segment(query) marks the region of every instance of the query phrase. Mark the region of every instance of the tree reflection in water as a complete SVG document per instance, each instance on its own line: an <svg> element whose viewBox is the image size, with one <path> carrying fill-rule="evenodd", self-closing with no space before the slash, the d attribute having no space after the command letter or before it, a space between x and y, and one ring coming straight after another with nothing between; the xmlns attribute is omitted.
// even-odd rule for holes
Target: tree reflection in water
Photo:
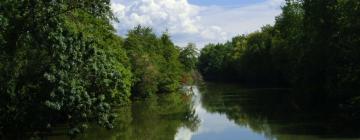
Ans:
<svg viewBox="0 0 360 140"><path fill-rule="evenodd" d="M201 88L200 88L203 95L202 102L204 108L210 112L215 112L226 115L228 119L234 121L237 125L248 128L257 133L265 135L267 139L288 140L293 140L300 139L304 140L319 139L335 139L360 138L360 129L358 129L359 119L348 113L333 109L329 109L319 106L308 107L310 103L306 101L296 100L290 90L284 89L266 89L242 88L237 85L225 84L227 85L216 83L218 84L209 84Z"/></svg>
<svg viewBox="0 0 360 140"><path fill-rule="evenodd" d="M179 128L184 127L188 128L190 130L196 131L199 121L192 108L191 97L180 94L174 94L176 93L164 96L157 98L151 98L144 101L134 101L131 106L119 108L116 112L117 112L118 116L116 120L115 128L111 130L107 130L96 126L91 126L85 133L80 135L75 139L84 140L156 140L170 140L174 138ZM59 135L50 136L50 139L55 140L59 140L68 139L67 135L61 134Z"/></svg>
<svg viewBox="0 0 360 140"><path fill-rule="evenodd" d="M194 93L187 96L180 94L173 94L159 98L152 98L145 101L136 101L130 106L117 109L118 116L116 126L114 130L108 130L96 127L92 127L85 133L76 138L86 140L99 139L106 140L174 140L232 139L250 139L303 140L353 140L360 137L360 129L356 129L359 123L357 117L345 112L331 108L321 107L321 102L315 103L318 105L312 105L313 103L295 98L289 89L270 89L246 88L236 85L216 83L218 84L207 84L204 86L191 88ZM60 140L67 139L66 135L51 136L51 139Z"/></svg>

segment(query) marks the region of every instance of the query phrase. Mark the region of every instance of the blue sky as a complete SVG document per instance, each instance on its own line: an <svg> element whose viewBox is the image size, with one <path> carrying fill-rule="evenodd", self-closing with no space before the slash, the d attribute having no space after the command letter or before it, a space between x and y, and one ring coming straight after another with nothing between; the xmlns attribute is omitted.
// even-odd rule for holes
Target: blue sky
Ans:
<svg viewBox="0 0 360 140"><path fill-rule="evenodd" d="M213 43L224 42L239 34L246 34L255 31L268 24L273 24L275 17L281 13L280 7L285 0L112 0L112 9L121 23L113 23L119 35L125 35L128 30L138 25L149 26L153 28L156 33L161 33L168 30L175 43L180 46L185 46L188 42L196 43L199 48L201 48L208 43Z"/></svg>

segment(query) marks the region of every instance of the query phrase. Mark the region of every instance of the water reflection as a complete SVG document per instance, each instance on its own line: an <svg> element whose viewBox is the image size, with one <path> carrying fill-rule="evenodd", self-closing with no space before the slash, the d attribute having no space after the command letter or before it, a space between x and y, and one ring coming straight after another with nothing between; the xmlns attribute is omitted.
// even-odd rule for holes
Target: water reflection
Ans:
<svg viewBox="0 0 360 140"><path fill-rule="evenodd" d="M196 115L200 120L199 127L197 131L191 131L185 128L180 128L174 140L214 140L225 139L227 140L243 138L250 139L266 139L262 134L258 134L253 132L246 127L242 127L236 124L233 120L229 120L227 114L223 112L211 110L207 108L208 104L204 104L204 101L208 101L213 103L213 108L219 108L225 109L223 105L224 102L220 103L221 100L217 94L210 94L207 90L203 90L199 91L199 88L195 86L193 89L194 94L193 101L195 111ZM216 87L215 89L210 90L217 91ZM209 100L209 96L213 100ZM219 91L214 93L220 93Z"/></svg>
<svg viewBox="0 0 360 140"><path fill-rule="evenodd" d="M99 139L104 140L169 140L173 139L178 140L233 140L237 139L258 140L354 140L360 139L360 129L358 129L359 121L356 121L353 116L332 110L323 109L307 109L301 103L291 96L290 91L285 89L258 89L241 87L237 85L223 84L208 84L199 88L196 86L185 88L193 90L193 94L192 98L178 94L173 94L169 96L142 101L134 102L132 106L122 108L117 111L119 115L116 124L115 129L109 131L95 126L90 128L86 133L81 135L77 139L95 140ZM67 139L67 135L54 135L49 139L60 140Z"/></svg>
<svg viewBox="0 0 360 140"><path fill-rule="evenodd" d="M107 130L96 126L96 125L90 127L85 133L80 135L75 139L82 140L170 140L174 138L179 128L183 127L192 131L195 131L198 125L198 119L193 110L191 110L191 98L180 94L171 94L171 95L158 98L152 98L145 101L135 101L132 106L126 107L121 108L116 111L119 117L117 119L115 128L111 130ZM54 140L58 140L69 139L65 134L60 134L58 135L50 136L50 139Z"/></svg>
<svg viewBox="0 0 360 140"><path fill-rule="evenodd" d="M209 113L199 114L199 118L211 118L211 116L225 115L224 120L216 119L211 121L219 121L223 124L227 121L226 129L221 133L206 134L196 133L193 135L193 139L215 139L219 138L230 139L266 139L289 140L304 140L327 139L335 139L339 140L352 139L359 139L360 135L360 129L357 129L359 122L347 114L333 110L321 109L307 109L303 107L301 102L294 100L289 90L281 89L253 89L239 87L238 85L209 84L205 87L201 88L201 99L202 107ZM208 122L201 122L200 130L204 125L207 129L211 129L215 132L214 127L206 126ZM224 129L222 124L219 128ZM238 127L233 127L235 123Z"/></svg>

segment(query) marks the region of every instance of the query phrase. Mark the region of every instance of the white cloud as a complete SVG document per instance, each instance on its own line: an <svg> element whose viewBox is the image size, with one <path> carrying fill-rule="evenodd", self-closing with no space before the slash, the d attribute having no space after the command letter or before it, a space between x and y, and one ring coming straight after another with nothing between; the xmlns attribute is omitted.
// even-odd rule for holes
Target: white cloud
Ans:
<svg viewBox="0 0 360 140"><path fill-rule="evenodd" d="M264 2L255 4L242 7L222 7L216 6L206 7L199 13L203 16L202 23L206 26L216 25L221 27L223 31L227 32L230 36L234 36L238 34L246 34L255 31L259 29L263 26L267 24L273 24L275 20L275 16L279 15L281 12L280 6L283 2L283 0L267 0Z"/></svg>
<svg viewBox="0 0 360 140"><path fill-rule="evenodd" d="M273 23L274 17L280 13L279 5L281 4L283 0L266 0L266 2L240 7L199 6L191 4L186 0L112 0L112 9L121 23L114 23L115 27L120 35L125 35L127 31L138 25L149 26L153 28L157 34L168 30L177 45L183 46L190 42L196 43L201 47L207 43L212 43L223 42L229 39L234 35L248 33L257 30L263 25Z"/></svg>
<svg viewBox="0 0 360 140"><path fill-rule="evenodd" d="M201 28L200 26L196 26L199 20L198 13L199 7L190 4L185 0L123 0L119 1L113 1L112 8L118 18L120 22L117 26L120 31L125 31L135 26L140 24L145 26L149 26L153 27L157 31L165 31L167 28L172 33L176 34L181 33L190 34L194 34L199 32Z"/></svg>

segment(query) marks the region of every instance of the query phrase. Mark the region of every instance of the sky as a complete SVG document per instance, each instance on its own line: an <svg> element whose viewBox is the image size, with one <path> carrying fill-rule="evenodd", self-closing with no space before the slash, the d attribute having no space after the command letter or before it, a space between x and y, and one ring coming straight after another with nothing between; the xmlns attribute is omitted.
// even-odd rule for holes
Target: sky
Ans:
<svg viewBox="0 0 360 140"><path fill-rule="evenodd" d="M226 41L237 35L246 34L259 30L263 26L268 24L273 25L275 20L275 17L281 13L281 6L284 2L284 0L111 0L111 7L119 21L118 23L113 23L119 35L125 36L127 31L138 25L151 27L159 35L167 30L175 44L182 47L186 46L189 42L194 43L200 48L209 43L221 43Z"/></svg>

